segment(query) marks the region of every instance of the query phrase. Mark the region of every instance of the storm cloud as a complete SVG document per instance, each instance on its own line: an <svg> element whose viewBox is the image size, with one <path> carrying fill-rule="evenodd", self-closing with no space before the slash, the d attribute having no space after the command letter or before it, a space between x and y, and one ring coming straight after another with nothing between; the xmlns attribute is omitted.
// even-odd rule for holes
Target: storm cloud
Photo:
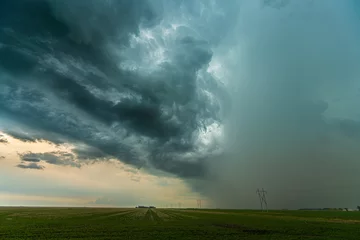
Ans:
<svg viewBox="0 0 360 240"><path fill-rule="evenodd" d="M40 162L70 166L93 160L115 159L139 168L154 169L183 178L198 192L211 199L218 207L256 207L256 188L265 188L269 193L269 206L276 208L354 206L360 195L356 193L360 167L359 158L360 115L357 105L359 101L360 49L359 7L354 0L293 1L289 0L189 1L160 1L85 1L7 0L0 2L0 130L17 139L30 142L47 141L58 144L69 143L75 147L72 153L24 153L21 157L26 166L36 166Z"/></svg>
<svg viewBox="0 0 360 240"><path fill-rule="evenodd" d="M62 152L58 151L58 152L35 153L30 152L19 154L20 158L23 162L34 163L45 162L49 164L66 166L79 167L80 167L80 163L78 163L74 154L67 152Z"/></svg>
<svg viewBox="0 0 360 240"><path fill-rule="evenodd" d="M0 57L1 68L0 97L0 110L4 116L1 123L3 131L20 140L33 142L43 140L58 143L84 144L93 149L97 149L97 156L110 156L137 167L155 167L180 176L197 177L205 174L204 160L207 156L220 153L218 149L201 144L201 136L207 133L212 125L220 125L223 115L221 105L227 98L224 86L215 80L206 70L212 57L211 42L194 31L191 25L187 26L186 17L175 25L166 21L169 16L163 15L163 8L179 4L177 2L147 1L136 2L126 1L24 1L3 1L1 6ZM199 14L193 11L193 3L185 1L181 6L188 16ZM83 153L79 152L82 158L86 158Z"/></svg>

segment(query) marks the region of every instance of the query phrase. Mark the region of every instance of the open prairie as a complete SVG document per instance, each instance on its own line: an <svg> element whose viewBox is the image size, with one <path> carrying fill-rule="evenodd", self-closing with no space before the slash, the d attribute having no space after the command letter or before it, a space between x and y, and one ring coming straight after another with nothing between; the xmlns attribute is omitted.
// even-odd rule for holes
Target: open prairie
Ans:
<svg viewBox="0 0 360 240"><path fill-rule="evenodd" d="M171 209L89 208L27 208L23 207L11 208L0 208L0 239L173 239L291 239L359 239L360 233L360 212L327 211L273 211L265 212L245 210Z"/></svg>

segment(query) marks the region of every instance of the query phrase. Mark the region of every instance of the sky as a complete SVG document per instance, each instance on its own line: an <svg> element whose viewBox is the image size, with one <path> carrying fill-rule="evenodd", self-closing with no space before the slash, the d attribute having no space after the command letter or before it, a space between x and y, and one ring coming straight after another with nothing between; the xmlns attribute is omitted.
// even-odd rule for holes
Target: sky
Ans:
<svg viewBox="0 0 360 240"><path fill-rule="evenodd" d="M204 207L239 208L258 208L257 187L266 189L270 208L341 207L356 207L359 203L360 157L360 112L357 106L360 95L360 69L357 65L360 59L360 7L356 0L143 0L139 1L119 0L100 1L96 0L3 0L0 6L0 205L93 206L126 206L144 205L196 207L196 199L203 199Z"/></svg>
<svg viewBox="0 0 360 240"><path fill-rule="evenodd" d="M80 166L66 165L48 162L35 157L21 163L21 154L40 152L56 154L60 152L71 152L68 146L57 146L48 142L25 143L7 135L8 143L0 145L0 151L5 158L1 158L0 181L0 206L51 206L104 207L133 207L139 205L156 205L162 207L178 207L180 202L182 206L194 207L199 194L194 193L186 186L182 180L172 177L158 176L144 172L115 160L109 160L101 162L89 163Z"/></svg>

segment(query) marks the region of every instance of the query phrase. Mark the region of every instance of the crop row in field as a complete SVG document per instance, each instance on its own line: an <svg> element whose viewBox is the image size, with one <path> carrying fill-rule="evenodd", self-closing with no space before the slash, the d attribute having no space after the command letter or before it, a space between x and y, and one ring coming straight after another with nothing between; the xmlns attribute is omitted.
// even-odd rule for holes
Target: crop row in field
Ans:
<svg viewBox="0 0 360 240"><path fill-rule="evenodd" d="M160 210L156 210L158 215L165 220L169 221L170 220L177 220L194 219L198 219L198 217L196 216L190 215L192 214L187 214L183 212L178 210L166 209L162 209Z"/></svg>

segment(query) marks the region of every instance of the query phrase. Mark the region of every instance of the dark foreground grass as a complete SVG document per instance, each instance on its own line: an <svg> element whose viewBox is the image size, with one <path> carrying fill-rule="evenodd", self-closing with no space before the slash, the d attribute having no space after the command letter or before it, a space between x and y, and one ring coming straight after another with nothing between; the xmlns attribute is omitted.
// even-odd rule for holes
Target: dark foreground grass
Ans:
<svg viewBox="0 0 360 240"><path fill-rule="evenodd" d="M271 211L267 212L230 210L191 210L181 209L177 210L161 209L106 209L84 208L0 208L0 239L149 239L154 240L169 239L173 240L178 239L263 239L337 239L356 240L360 239L360 212L314 211Z"/></svg>

